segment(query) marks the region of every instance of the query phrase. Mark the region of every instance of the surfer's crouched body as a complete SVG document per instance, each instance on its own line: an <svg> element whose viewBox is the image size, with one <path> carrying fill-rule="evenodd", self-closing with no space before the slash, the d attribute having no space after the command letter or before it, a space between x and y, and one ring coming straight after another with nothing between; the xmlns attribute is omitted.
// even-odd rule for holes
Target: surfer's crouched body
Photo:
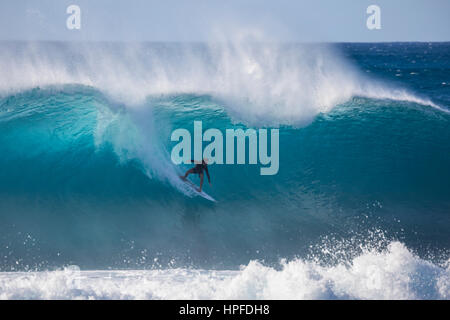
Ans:
<svg viewBox="0 0 450 320"><path fill-rule="evenodd" d="M198 174L200 178L200 183L199 192L203 191L202 190L204 175L203 171L204 172L205 170L208 179L208 183L211 184L210 177L207 166L207 160L203 159L201 163L193 160L191 160L192 163L196 163L195 167L188 170L182 178L185 179L187 178L189 174L194 173L194 174Z"/></svg>

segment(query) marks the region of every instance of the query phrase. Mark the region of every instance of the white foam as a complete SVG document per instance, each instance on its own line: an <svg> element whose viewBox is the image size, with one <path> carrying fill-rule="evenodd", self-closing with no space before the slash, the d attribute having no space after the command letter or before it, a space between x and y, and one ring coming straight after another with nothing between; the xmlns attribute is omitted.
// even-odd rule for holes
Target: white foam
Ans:
<svg viewBox="0 0 450 320"><path fill-rule="evenodd" d="M61 271L0 273L0 299L7 299L450 299L450 268L439 267L414 255L401 242L392 242L384 252L370 250L349 261L328 267L322 266L316 262L301 260L282 263L280 271L266 266L256 261L252 261L247 265L236 271L217 271L178 269L160 270L100 271L79 271L75 266Z"/></svg>

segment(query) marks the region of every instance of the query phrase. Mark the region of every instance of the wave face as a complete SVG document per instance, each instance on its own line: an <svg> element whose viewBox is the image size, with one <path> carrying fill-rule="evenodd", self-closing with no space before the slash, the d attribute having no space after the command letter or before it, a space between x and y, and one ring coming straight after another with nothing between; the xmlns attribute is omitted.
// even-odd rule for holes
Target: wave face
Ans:
<svg viewBox="0 0 450 320"><path fill-rule="evenodd" d="M0 43L0 271L8 271L0 279L11 284L7 289L0 284L0 298L27 298L90 297L95 286L102 288L97 298L177 298L183 286L199 288L184 298L276 298L281 297L310 298L416 298L445 299L449 298L448 251L450 244L450 125L450 86L448 82L450 50L449 44L358 44L333 45L213 44L132 44ZM190 167L173 165L170 159L172 130L183 127L192 132L194 120L202 120L204 129L280 128L280 170L276 176L259 176L260 165L211 165L212 184L204 189L219 201L215 204L190 194L177 177ZM119 270L112 276L123 290L115 292L106 279L100 284L83 270L80 290L71 287L32 289L43 282L64 283L64 271L47 271L74 264L85 270L129 269L124 274L137 281L124 284ZM359 286L359 280L372 281L372 277L385 288ZM277 282L286 283L287 289L277 291ZM38 271L25 279L21 271ZM149 287L141 287L142 279L147 279Z"/></svg>

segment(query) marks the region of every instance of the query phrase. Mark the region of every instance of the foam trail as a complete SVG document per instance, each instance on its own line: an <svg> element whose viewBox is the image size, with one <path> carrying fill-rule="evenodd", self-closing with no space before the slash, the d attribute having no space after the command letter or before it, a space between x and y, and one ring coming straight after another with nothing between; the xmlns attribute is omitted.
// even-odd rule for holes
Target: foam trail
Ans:
<svg viewBox="0 0 450 320"><path fill-rule="evenodd" d="M123 164L132 160L138 159L143 166L143 170L147 176L169 184L173 186L186 195L192 197L195 193L182 182L179 178L180 172L178 172L175 166L166 165L171 162L169 153L164 146L165 137L161 137L154 122L152 113L148 109L132 110L126 113L119 111L114 112L105 106L97 109L97 118L94 139L96 147L99 148L105 143L109 143L114 148L114 152L118 157L120 162Z"/></svg>
<svg viewBox="0 0 450 320"><path fill-rule="evenodd" d="M137 271L81 271L75 266L61 271L0 273L0 299L450 299L450 267L443 268L414 256L401 242L392 242L385 252L369 251L358 256L349 263L341 263L335 266L324 267L314 262L301 260L283 262L280 271L267 267L256 261L251 262L238 271L215 271L180 269Z"/></svg>

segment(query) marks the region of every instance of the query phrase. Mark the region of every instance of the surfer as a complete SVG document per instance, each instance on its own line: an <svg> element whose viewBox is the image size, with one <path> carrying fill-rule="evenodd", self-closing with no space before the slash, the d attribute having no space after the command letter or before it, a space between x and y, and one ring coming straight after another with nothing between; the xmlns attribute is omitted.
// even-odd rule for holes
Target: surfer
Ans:
<svg viewBox="0 0 450 320"><path fill-rule="evenodd" d="M207 166L207 158L203 159L201 163L199 161L191 160L191 162L196 164L194 168L187 170L184 176L180 176L184 181L188 176L190 173L198 174L200 178L200 186L198 192L202 192L203 181L204 179L204 173L203 173L205 170L208 179L208 183L211 185L210 177Z"/></svg>

